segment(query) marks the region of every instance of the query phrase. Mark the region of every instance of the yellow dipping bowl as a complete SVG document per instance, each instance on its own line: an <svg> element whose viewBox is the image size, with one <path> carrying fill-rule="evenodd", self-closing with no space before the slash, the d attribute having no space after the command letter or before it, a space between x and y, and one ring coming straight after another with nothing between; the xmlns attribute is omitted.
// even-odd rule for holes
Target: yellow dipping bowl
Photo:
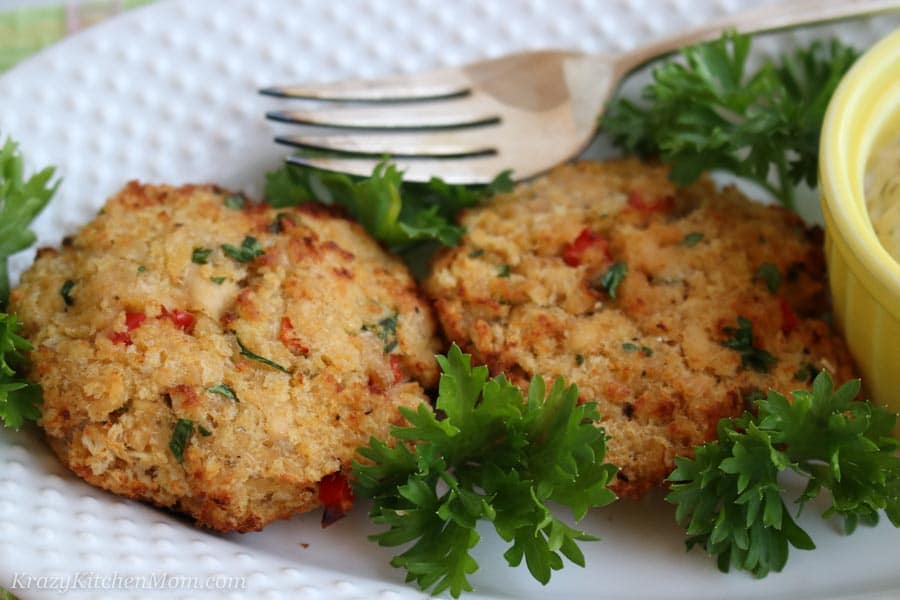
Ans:
<svg viewBox="0 0 900 600"><path fill-rule="evenodd" d="M821 138L819 164L819 187L826 228L825 250L836 319L861 370L864 385L870 398L894 412L900 412L900 265L885 249L876 236L867 211L864 195L864 180L870 156L890 140L900 137L900 30L897 30L865 53L842 80L827 109ZM900 435L900 424L894 433Z"/></svg>

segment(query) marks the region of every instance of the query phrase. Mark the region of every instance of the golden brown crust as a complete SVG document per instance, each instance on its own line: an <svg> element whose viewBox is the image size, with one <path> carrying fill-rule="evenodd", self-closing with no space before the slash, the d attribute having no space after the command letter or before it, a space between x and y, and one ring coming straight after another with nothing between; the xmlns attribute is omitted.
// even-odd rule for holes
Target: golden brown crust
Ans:
<svg viewBox="0 0 900 600"><path fill-rule="evenodd" d="M608 459L623 468L614 488L623 497L638 497L661 482L672 469L675 456L690 455L692 446L713 438L718 419L740 413L755 392L772 388L785 392L807 385L794 374L825 367L840 381L853 376L853 363L843 342L821 318L828 310L823 284L825 276L820 233L783 209L751 203L732 188L720 192L707 180L680 191L669 182L665 168L628 161L570 164L462 216L467 233L460 246L440 254L424 287L433 300L446 335L489 366L493 373L506 372L516 384L524 384L535 373L577 382L583 399L599 402L605 428L610 436ZM722 345L740 315L752 321L754 342L779 359L767 374L743 366L740 353ZM628 272L612 299L599 280L615 261L626 264ZM755 273L764 262L776 265L782 282L774 294ZM687 235L703 234L694 246L684 241Z"/></svg>
<svg viewBox="0 0 900 600"><path fill-rule="evenodd" d="M387 437L390 424L399 420L398 406L416 407L437 380L435 324L402 262L383 251L360 227L317 205L281 210L250 204L242 211L223 206L229 192L210 186L147 186L132 182L109 201L99 216L59 250L42 252L11 297L11 306L24 323L24 334L34 343L32 376L44 387L43 426L55 452L74 471L93 485L189 513L201 524L220 530L249 531L318 505L317 484L325 475L348 468L356 448L373 436ZM211 433L206 437L195 428L180 463L168 447L177 419L188 419ZM227 256L223 244L239 247L247 235L256 238L265 253L245 263ZM238 340L246 349L287 369L288 374L243 355ZM239 402L208 390L217 385L229 385ZM74 282L68 307L59 290L67 280ZM205 258L192 259L197 248L211 250Z"/></svg>

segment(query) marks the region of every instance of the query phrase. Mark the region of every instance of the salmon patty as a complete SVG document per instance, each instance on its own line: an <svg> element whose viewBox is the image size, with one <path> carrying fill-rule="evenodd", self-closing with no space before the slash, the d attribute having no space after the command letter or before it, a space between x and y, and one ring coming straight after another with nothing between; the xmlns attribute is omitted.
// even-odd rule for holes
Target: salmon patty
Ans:
<svg viewBox="0 0 900 600"><path fill-rule="evenodd" d="M320 506L320 496L337 502L357 447L367 444L371 436L387 439L391 424L402 422L398 406L414 408L428 399L423 390L436 384L438 369L433 355L439 348L433 316L404 265L387 253L356 224L316 204L278 211L211 186L153 186L131 183L109 200L99 215L58 250L44 248L11 295L11 311L17 313L32 344L30 377L43 387L42 426L53 449L69 468L95 486L187 513L205 526L224 531L256 531L272 521Z"/></svg>
<svg viewBox="0 0 900 600"><path fill-rule="evenodd" d="M691 456L693 446L715 438L718 419L739 414L770 388L783 392L809 387L816 372L825 368L840 382L854 375L853 363L842 339L829 327L821 233L784 209L750 202L733 187L718 191L708 179L682 190L670 183L666 168L625 160L567 165L463 214L460 222L468 231L459 246L440 253L425 284L446 335L496 373L505 373L516 384L524 387L531 376L562 377L578 385L582 400L597 402L609 440L607 459L621 468L613 488L623 497L637 498L664 481L678 456Z"/></svg>

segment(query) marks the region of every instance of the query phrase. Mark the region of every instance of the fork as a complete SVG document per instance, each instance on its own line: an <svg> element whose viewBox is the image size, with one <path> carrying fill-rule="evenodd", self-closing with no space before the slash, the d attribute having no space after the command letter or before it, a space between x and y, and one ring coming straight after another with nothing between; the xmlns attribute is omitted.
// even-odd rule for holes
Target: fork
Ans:
<svg viewBox="0 0 900 600"><path fill-rule="evenodd" d="M687 45L713 39L730 28L742 33L755 33L900 9L900 0L804 0L767 6L720 20L631 51L614 55L597 55L561 50L528 51L466 65L380 79L344 81L324 84L276 86L259 90L264 95L328 103L324 108L270 111L266 116L270 120L316 127L310 133L276 136L277 143L329 153L287 157L291 163L356 175L370 175L379 161L389 155L408 181L427 181L434 175L452 184L485 184L508 168L515 180L528 179L580 154L597 134L598 117L624 77L642 65ZM342 135L321 134L321 128L344 130Z"/></svg>

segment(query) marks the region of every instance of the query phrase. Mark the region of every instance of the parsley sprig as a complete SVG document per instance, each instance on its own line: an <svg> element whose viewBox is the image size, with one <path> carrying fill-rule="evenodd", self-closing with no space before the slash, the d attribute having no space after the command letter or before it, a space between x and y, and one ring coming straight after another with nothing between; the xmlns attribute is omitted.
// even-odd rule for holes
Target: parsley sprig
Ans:
<svg viewBox="0 0 900 600"><path fill-rule="evenodd" d="M26 420L36 421L41 415L38 405L41 401L41 391L39 386L16 377L16 373L25 363L23 352L32 349L32 345L18 334L22 326L15 315L0 313L0 417L6 427L19 429Z"/></svg>
<svg viewBox="0 0 900 600"><path fill-rule="evenodd" d="M453 221L456 213L464 208L474 206L487 195L511 189L512 183L508 172L501 173L489 186L470 187L449 184L435 177L428 183L403 183L402 174L394 164L382 160L375 168L370 178L361 178L288 164L267 174L265 194L269 203L277 208L296 205L315 200L325 204L342 206L374 237L396 251L405 251L424 242L435 242L449 246L457 245L464 230Z"/></svg>
<svg viewBox="0 0 900 600"><path fill-rule="evenodd" d="M18 144L8 138L0 150L0 311L6 308L10 290L8 267L8 257L31 246L37 238L28 227L53 196L59 185L59 180L51 184L55 171L53 167L44 168L27 179L24 178L24 159L18 148ZM20 334L21 324L15 315L0 312L0 418L6 427L18 429L27 420L36 420L40 417L41 387L16 376L25 364L24 352L33 348ZM67 305L72 299L67 295L71 289L68 280L61 291Z"/></svg>
<svg viewBox="0 0 900 600"><path fill-rule="evenodd" d="M817 41L775 61L766 61L759 70L751 73L747 66L752 37L731 32L714 41L685 48L680 52L685 62L666 62L653 70L653 82L642 89L642 104L619 98L611 103L600 124L617 145L641 156L658 156L672 167L671 179L686 186L706 171L722 170L755 182L767 190L786 207L793 208L796 185L802 183L815 185L819 137L826 106L839 81L858 56L858 52L834 40L827 44Z"/></svg>
<svg viewBox="0 0 900 600"><path fill-rule="evenodd" d="M29 228L30 224L47 204L58 188L60 181L50 184L56 170L52 167L46 167L25 180L24 175L24 159L18 148L18 144L8 138L0 150L0 309L5 308L10 289L8 269L8 257L31 246L36 241L36 236Z"/></svg>
<svg viewBox="0 0 900 600"><path fill-rule="evenodd" d="M502 375L489 380L486 366L471 367L471 359L454 344L446 356L438 356L442 371L436 408L446 416L443 420L424 404L416 411L400 408L410 426L393 428L394 446L372 437L369 446L358 450L366 462L354 462L356 494L373 499L370 518L389 529L370 538L384 546L412 545L392 560L392 565L406 569L407 579L436 594L448 589L454 597L472 589L467 577L479 568L470 551L480 540L475 524L482 520L491 522L501 538L512 544L503 556L512 567L524 560L533 576L544 584L563 564L562 556L583 567L584 557L576 542L597 539L556 519L548 506L550 502L570 508L576 521L582 519L590 508L607 505L617 498L607 486L617 469L604 461L606 434L593 423L599 418L594 403L579 404L577 387L556 379L548 395L542 378L534 377L526 397Z"/></svg>
<svg viewBox="0 0 900 600"><path fill-rule="evenodd" d="M783 499L784 491L777 480L780 473L790 470L807 479L806 488L797 500L801 507L827 489L832 502L822 517L842 517L848 534L860 523L876 524L883 509L894 526L900 527L900 441L890 436L897 416L871 403L853 401L861 389L859 380L849 381L835 391L831 377L824 370L815 378L811 391L793 391L791 401L774 390L757 402L758 414L719 421L719 440L697 448L694 459L676 458L676 468L668 479L672 484L667 500L677 506L676 517L689 533L688 547L700 546L717 558L720 570L728 571L731 566L750 571L759 578L784 567L791 547L808 550L816 547L808 534L792 519Z"/></svg>

